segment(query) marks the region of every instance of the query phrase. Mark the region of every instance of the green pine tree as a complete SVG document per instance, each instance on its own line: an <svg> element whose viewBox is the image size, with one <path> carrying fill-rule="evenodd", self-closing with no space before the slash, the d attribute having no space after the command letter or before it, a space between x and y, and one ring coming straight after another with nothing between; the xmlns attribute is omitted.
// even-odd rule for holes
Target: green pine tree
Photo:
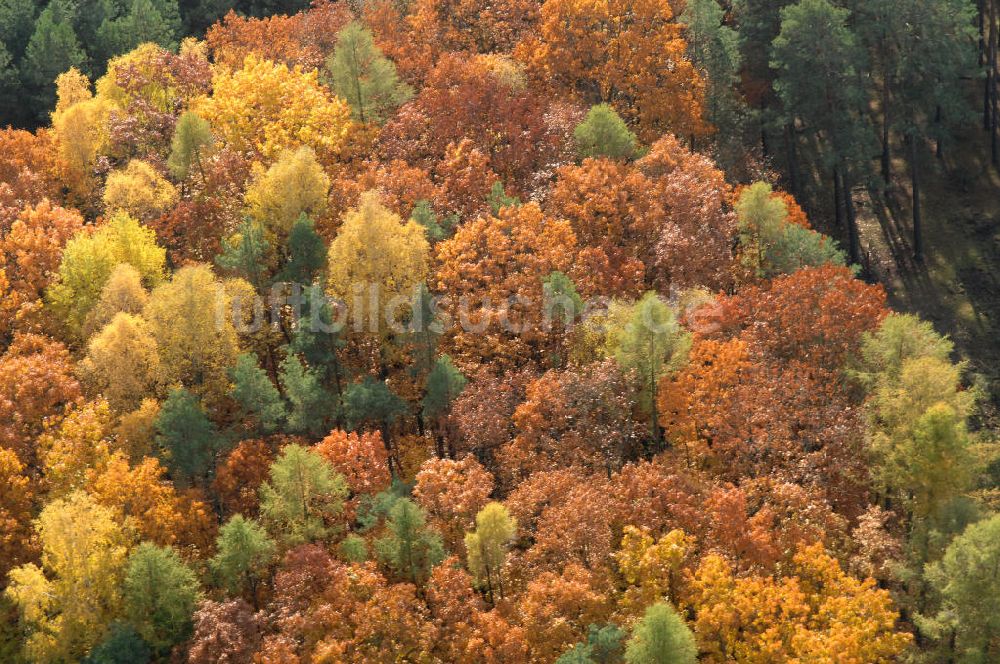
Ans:
<svg viewBox="0 0 1000 664"><path fill-rule="evenodd" d="M433 244L450 236L458 224L458 216L453 214L440 220L428 200L422 199L417 201L411 214L411 218L418 222L426 230L428 241Z"/></svg>
<svg viewBox="0 0 1000 664"><path fill-rule="evenodd" d="M995 515L985 520L971 525L952 541L939 561L927 566L926 575L940 608L934 616L918 616L917 624L921 632L938 643L940 650L936 661L979 662L995 662L1000 658L1000 578L995 571L1000 568L1000 515Z"/></svg>
<svg viewBox="0 0 1000 664"><path fill-rule="evenodd" d="M131 0L126 13L113 19L105 19L97 31L97 41L95 50L105 59L130 51L142 43L152 42L169 49L176 48L181 27L177 0Z"/></svg>
<svg viewBox="0 0 1000 664"><path fill-rule="evenodd" d="M39 16L33 33L27 45L20 67L22 81L32 96L38 112L38 120L43 121L55 104L55 80L57 76L73 67L79 67L86 62L87 56L80 44L73 26L75 15L73 5L67 0L52 0Z"/></svg>
<svg viewBox="0 0 1000 664"><path fill-rule="evenodd" d="M268 481L260 487L261 515L280 540L291 545L324 539L336 529L335 520L341 514L348 491L346 481L323 456L307 448L293 444L285 447L270 468Z"/></svg>
<svg viewBox="0 0 1000 664"><path fill-rule="evenodd" d="M498 181L493 183L491 190L487 198L487 202L494 216L499 215L501 209L505 207L517 207L522 203L518 197L508 195L502 182Z"/></svg>
<svg viewBox="0 0 1000 664"><path fill-rule="evenodd" d="M736 166L742 150L747 111L737 91L741 61L739 46L739 35L726 21L725 11L718 0L688 0L679 21L686 26L689 59L704 73L706 82L705 101L705 117L717 130L715 138L715 153L721 160L723 166Z"/></svg>
<svg viewBox="0 0 1000 664"><path fill-rule="evenodd" d="M591 624L589 628L587 642L577 643L557 660L555 664L621 664L624 653L624 640L626 633L615 625L611 624L601 627Z"/></svg>
<svg viewBox="0 0 1000 664"><path fill-rule="evenodd" d="M336 417L334 397L323 387L318 374L314 369L308 368L293 354L289 353L282 363L279 378L285 394L291 406L287 419L286 429L291 433L320 436L330 430L330 421Z"/></svg>
<svg viewBox="0 0 1000 664"><path fill-rule="evenodd" d="M176 480L184 483L204 479L214 467L214 456L221 446L222 440L215 426L207 417L202 409L198 398L184 388L176 388L171 391L162 405L155 423L158 444L167 456L167 465Z"/></svg>
<svg viewBox="0 0 1000 664"><path fill-rule="evenodd" d="M331 75L334 91L348 102L356 119L361 122L381 123L396 108L412 96L412 89L398 78L395 65L383 55L380 49L375 45L371 32L355 20L346 26L339 34L334 52L327 61L327 68Z"/></svg>
<svg viewBox="0 0 1000 664"><path fill-rule="evenodd" d="M868 101L860 74L867 68L867 56L857 37L848 25L850 11L832 5L828 0L804 0L781 11L781 31L773 42L771 65L778 72L774 87L783 105L786 124L790 127L800 124L815 143L825 147L821 154L821 165L828 174L838 197L837 212L844 211L843 221L848 230L848 251L851 263L860 263L860 247L851 192L857 176L863 171L871 153L873 137L867 111ZM794 136L788 145L790 150L797 149ZM797 181L799 176L793 172L789 176ZM798 158L789 158L793 165Z"/></svg>
<svg viewBox="0 0 1000 664"><path fill-rule="evenodd" d="M390 448L392 444L391 433L391 425L409 410L405 401L393 392L385 382L368 375L360 382L351 385L344 393L344 409L348 426L355 429L367 423L380 427L383 439Z"/></svg>
<svg viewBox="0 0 1000 664"><path fill-rule="evenodd" d="M681 328L671 307L654 292L649 292L632 307L624 328L615 332L610 350L622 368L634 371L639 387L639 407L649 418L653 441L660 442L662 437L656 402L656 392L660 378L669 370L678 368L685 361L690 344L690 335Z"/></svg>
<svg viewBox="0 0 1000 664"><path fill-rule="evenodd" d="M118 622L111 625L104 640L93 648L89 655L83 659L81 664L147 664L153 661L153 654L149 646L136 631L132 626Z"/></svg>
<svg viewBox="0 0 1000 664"><path fill-rule="evenodd" d="M302 313L294 328L292 342L289 347L290 352L301 356L316 373L321 383L333 396L332 419L339 423L341 418L343 385L347 377L346 371L337 352L346 345L342 338L342 326L334 322L333 309L321 284L312 285L304 294Z"/></svg>
<svg viewBox="0 0 1000 664"><path fill-rule="evenodd" d="M607 157L613 159L629 159L636 155L638 148L638 142L634 133L630 131L625 123L609 104L599 104L591 108L583 122L575 128L574 133L578 153L581 158L594 157Z"/></svg>
<svg viewBox="0 0 1000 664"><path fill-rule="evenodd" d="M632 635L627 643L624 660L628 664L695 664L697 660L697 646L692 632L671 605L665 602L651 605L634 629Z"/></svg>
<svg viewBox="0 0 1000 664"><path fill-rule="evenodd" d="M193 628L192 617L201 595L197 577L173 549L160 547L146 541L133 551L128 559L123 588L125 611L130 623L144 640L160 653L165 654L175 645L189 638Z"/></svg>
<svg viewBox="0 0 1000 664"><path fill-rule="evenodd" d="M240 515L234 515L220 530L216 542L217 553L209 562L209 567L220 584L232 593L249 595L255 610L259 608L258 603L258 589L261 583L267 576L268 570L276 551L276 546L262 526L252 519L248 519Z"/></svg>
<svg viewBox="0 0 1000 664"><path fill-rule="evenodd" d="M177 121L171 143L171 150L167 163L168 168L177 180L185 180L188 176L192 166L197 167L199 173L204 180L203 154L212 144L214 140L209 123L192 111L186 111Z"/></svg>
<svg viewBox="0 0 1000 664"><path fill-rule="evenodd" d="M230 394L244 409L245 414L253 416L261 433L270 434L277 430L285 419L286 409L280 394L265 371L259 367L255 356L251 354L241 354L237 360L237 364L228 372L234 384Z"/></svg>
<svg viewBox="0 0 1000 664"><path fill-rule="evenodd" d="M237 233L223 243L223 253L216 257L216 262L219 267L244 278L255 287L259 289L265 285L267 271L266 262L270 246L265 237L263 227L258 223L247 218L241 225Z"/></svg>
<svg viewBox="0 0 1000 664"><path fill-rule="evenodd" d="M23 56L28 43L35 29L37 5L33 0L0 0L0 40L11 58L12 62L18 62Z"/></svg>
<svg viewBox="0 0 1000 664"><path fill-rule="evenodd" d="M447 411L453 401L461 394L467 382L465 377L454 364L449 355L441 355L436 360L427 378L425 393L422 403L424 418L433 419L439 417Z"/></svg>
<svg viewBox="0 0 1000 664"><path fill-rule="evenodd" d="M444 559L445 553L440 535L427 526L424 512L409 499L404 498L399 500L393 505L386 523L387 535L376 541L376 550L381 561L389 567L400 578L418 585L423 584L429 577L432 567Z"/></svg>
<svg viewBox="0 0 1000 664"><path fill-rule="evenodd" d="M303 213L293 224L289 232L286 248L287 262L277 278L278 281L307 285L312 284L327 261L327 249L322 238L315 230L315 223Z"/></svg>

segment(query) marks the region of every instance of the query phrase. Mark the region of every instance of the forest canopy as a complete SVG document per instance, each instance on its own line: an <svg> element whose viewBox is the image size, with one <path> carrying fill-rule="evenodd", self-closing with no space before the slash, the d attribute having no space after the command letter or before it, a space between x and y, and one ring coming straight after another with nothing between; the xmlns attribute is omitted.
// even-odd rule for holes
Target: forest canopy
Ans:
<svg viewBox="0 0 1000 664"><path fill-rule="evenodd" d="M996 6L969 0L632 0L283 2L0 0L0 124L0 200L0 662L450 662L594 664L987 662L1000 660L996 564L1000 557L999 451L982 415L991 395L973 380L952 339L914 314L893 310L864 245L857 208L909 169L914 261L922 256L920 164L982 118L993 143L998 134Z"/></svg>

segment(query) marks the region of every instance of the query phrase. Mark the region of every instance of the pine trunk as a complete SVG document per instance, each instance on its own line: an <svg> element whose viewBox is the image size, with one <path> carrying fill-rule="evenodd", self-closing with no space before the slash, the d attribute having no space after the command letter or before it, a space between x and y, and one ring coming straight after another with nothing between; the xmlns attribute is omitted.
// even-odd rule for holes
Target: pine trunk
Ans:
<svg viewBox="0 0 1000 664"><path fill-rule="evenodd" d="M838 229L843 229L843 219L841 201L841 182L839 173L839 169L835 167L833 173L834 195L834 209L836 225Z"/></svg>
<svg viewBox="0 0 1000 664"><path fill-rule="evenodd" d="M842 181L841 189L844 200L844 206L846 214L846 220L849 242L849 250L850 260L852 264L860 264L861 260L860 255L860 244L857 224L852 194L852 183L848 177L842 175Z"/></svg>
<svg viewBox="0 0 1000 664"><path fill-rule="evenodd" d="M988 79L989 114L990 118L989 126L992 163L996 166L1000 166L1000 144L998 144L998 111L996 78L997 60L997 45L996 4L995 0L990 0L989 14L990 32Z"/></svg>
<svg viewBox="0 0 1000 664"><path fill-rule="evenodd" d="M915 260L919 262L923 260L923 249L922 216L920 196L920 185L917 137L911 134L907 139L910 155L910 163L912 194L913 251Z"/></svg>
<svg viewBox="0 0 1000 664"><path fill-rule="evenodd" d="M788 160L789 182L792 195L798 199L800 198L799 174L798 170L797 151L795 140L795 132L793 123L788 123L785 127L785 140Z"/></svg>
<svg viewBox="0 0 1000 664"><path fill-rule="evenodd" d="M882 88L882 114L883 118L882 127L882 142L881 171L884 185L888 190L891 180L891 159L890 136L891 119L890 110L891 96L889 76L886 72Z"/></svg>

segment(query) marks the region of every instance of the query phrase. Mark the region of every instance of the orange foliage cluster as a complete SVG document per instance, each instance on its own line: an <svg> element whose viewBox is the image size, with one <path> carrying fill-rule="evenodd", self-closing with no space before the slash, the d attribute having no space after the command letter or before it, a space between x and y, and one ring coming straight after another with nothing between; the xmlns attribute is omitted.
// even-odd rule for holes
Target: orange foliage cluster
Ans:
<svg viewBox="0 0 1000 664"><path fill-rule="evenodd" d="M231 10L220 22L213 25L206 34L205 38L216 62L232 69L242 65L246 56L252 54L277 62L282 62L290 66L300 65L306 68L321 68L336 42L336 35L352 18L346 4L327 0L315 0L310 10L290 16L276 15L263 18L241 17Z"/></svg>

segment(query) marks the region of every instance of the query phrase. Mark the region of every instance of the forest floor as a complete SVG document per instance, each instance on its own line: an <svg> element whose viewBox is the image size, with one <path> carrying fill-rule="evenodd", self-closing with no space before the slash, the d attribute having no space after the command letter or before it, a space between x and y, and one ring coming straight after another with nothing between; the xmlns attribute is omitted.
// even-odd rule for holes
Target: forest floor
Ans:
<svg viewBox="0 0 1000 664"><path fill-rule="evenodd" d="M928 151L922 160L922 176L925 259L921 262L913 260L909 170L903 159L894 161L894 187L884 198L868 197L860 201L859 224L863 250L869 255L870 274L885 286L893 309L919 314L952 338L961 357L969 362L967 379L988 393L982 404L978 424L994 428L1000 423L1000 171L990 165L987 137L983 131L961 139L941 161Z"/></svg>

